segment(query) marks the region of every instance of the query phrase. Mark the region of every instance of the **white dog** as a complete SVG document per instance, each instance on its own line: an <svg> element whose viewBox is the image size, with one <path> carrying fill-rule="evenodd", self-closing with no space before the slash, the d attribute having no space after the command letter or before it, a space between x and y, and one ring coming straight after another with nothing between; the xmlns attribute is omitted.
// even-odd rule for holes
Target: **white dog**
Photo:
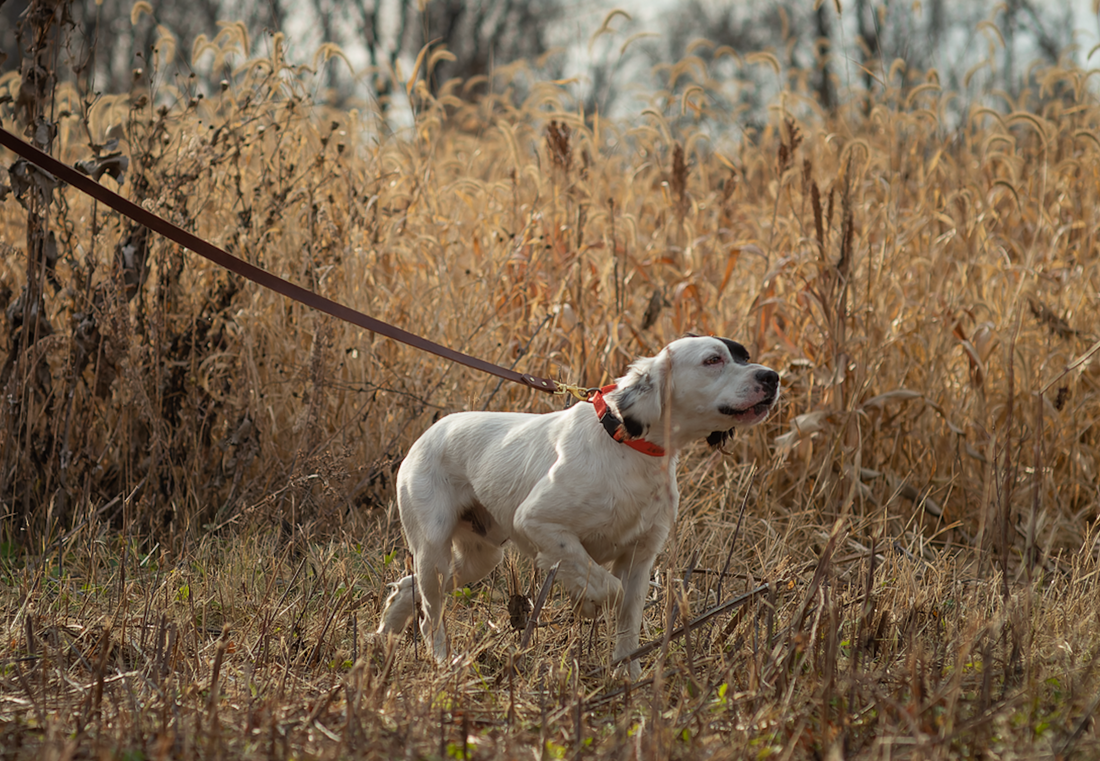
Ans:
<svg viewBox="0 0 1100 761"><path fill-rule="evenodd" d="M438 662L447 660L447 642L442 621L444 592L484 578L503 559L503 545L510 539L545 571L560 562L556 578L576 602L581 615L593 617L605 606L618 608L616 660L637 649L644 601L653 564L676 518L679 498L675 475L677 455L688 443L703 438L717 446L737 428L764 421L779 395L779 376L774 370L752 363L744 346L724 338L688 337L670 343L656 357L636 359L625 376L584 403L554 413L463 412L440 419L411 447L397 475L398 510L414 562L414 574L396 581L383 611L379 633L399 634L412 622L418 597L423 607L420 629ZM631 661L629 674L636 679L641 667Z"/></svg>

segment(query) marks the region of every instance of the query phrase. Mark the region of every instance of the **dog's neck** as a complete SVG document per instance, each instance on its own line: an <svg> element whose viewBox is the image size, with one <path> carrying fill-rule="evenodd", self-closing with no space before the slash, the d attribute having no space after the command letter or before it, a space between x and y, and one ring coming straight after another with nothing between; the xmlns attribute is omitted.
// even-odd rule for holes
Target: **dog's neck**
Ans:
<svg viewBox="0 0 1100 761"><path fill-rule="evenodd" d="M595 391L588 401L592 403L598 418L604 428L613 439L643 454L654 457L664 457L667 449L646 436L644 428L631 418L622 416L610 405L605 397L617 388L615 383Z"/></svg>

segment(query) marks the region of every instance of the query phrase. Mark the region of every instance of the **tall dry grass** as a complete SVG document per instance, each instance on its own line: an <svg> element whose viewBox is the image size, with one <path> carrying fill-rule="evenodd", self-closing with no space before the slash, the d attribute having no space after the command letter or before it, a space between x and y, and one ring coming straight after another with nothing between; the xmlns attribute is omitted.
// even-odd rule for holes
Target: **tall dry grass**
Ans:
<svg viewBox="0 0 1100 761"><path fill-rule="evenodd" d="M1096 749L1100 433L1098 191L1100 111L1080 70L1056 70L1001 111L974 107L956 128L944 118L952 98L929 80L827 118L794 82L775 107L775 120L750 140L726 143L701 90L679 101L659 92L651 109L622 124L575 112L562 85L536 82L519 103L504 73L492 95L468 104L459 85L409 88L415 126L391 134L370 108L342 111L320 105L276 44L272 56L253 56L211 97L138 78L133 92L89 101L77 88L57 89L58 154L73 162L114 136L130 162L122 192L249 260L371 314L493 362L594 386L686 331L734 336L783 375L784 405L775 418L714 453L700 446L681 463L682 512L676 533L660 563L644 627L646 679L627 686L610 670L606 622L576 623L553 596L527 652L508 621L509 595L536 595L542 580L514 557L481 586L457 592L449 611L455 665L436 669L416 640L382 643L371 637L384 587L406 564L390 486L403 451L437 416L464 408L548 411L563 404L340 324L233 277L66 190L55 191L45 219L57 242L57 263L40 269L46 322L18 324L29 214L10 195L0 207L0 280L10 292L2 424L4 653L0 691L0 746L5 757L608 757L828 758L1091 757ZM0 81L3 125L20 125L18 78ZM251 54L238 26L213 41L218 56Z"/></svg>

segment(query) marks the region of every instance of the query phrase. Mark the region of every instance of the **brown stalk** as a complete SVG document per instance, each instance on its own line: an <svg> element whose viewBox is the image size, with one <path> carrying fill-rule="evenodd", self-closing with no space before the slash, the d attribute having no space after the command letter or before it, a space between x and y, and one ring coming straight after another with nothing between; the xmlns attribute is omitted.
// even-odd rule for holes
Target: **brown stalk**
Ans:
<svg viewBox="0 0 1100 761"><path fill-rule="evenodd" d="M528 616L526 625L520 640L519 647L520 651L526 650L533 634L538 625L538 620L551 588L559 566L560 561L550 567L538 595Z"/></svg>
<svg viewBox="0 0 1100 761"><path fill-rule="evenodd" d="M1002 489L1001 496L1002 501L998 524L999 555L1001 560L1002 582L1002 593L1006 606L1010 597L1009 576L1009 566L1011 510L1011 499L1016 482L1016 462L1012 457L1011 432L1014 424L1015 398L1015 349L1020 327L1020 314L1017 310L1012 336L1009 343L1006 369L1007 391L1004 428L1005 434ZM1036 432L1036 436L1041 438L1041 433Z"/></svg>

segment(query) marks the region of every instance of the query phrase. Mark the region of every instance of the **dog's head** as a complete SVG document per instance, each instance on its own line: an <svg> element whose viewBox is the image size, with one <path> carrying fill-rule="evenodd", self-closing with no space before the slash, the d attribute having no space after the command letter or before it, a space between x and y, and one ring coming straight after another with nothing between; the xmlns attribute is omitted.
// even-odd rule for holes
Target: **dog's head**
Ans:
<svg viewBox="0 0 1100 761"><path fill-rule="evenodd" d="M779 376L774 370L751 362L748 352L741 344L723 338L692 336L672 342L655 357L639 359L631 365L626 375L617 381L617 388L610 396L630 436L665 440L664 429L671 431L673 448L678 448L691 440L704 438L713 446L720 446L737 429L758 424L766 418L779 397ZM666 402L669 406L667 423L662 418Z"/></svg>

